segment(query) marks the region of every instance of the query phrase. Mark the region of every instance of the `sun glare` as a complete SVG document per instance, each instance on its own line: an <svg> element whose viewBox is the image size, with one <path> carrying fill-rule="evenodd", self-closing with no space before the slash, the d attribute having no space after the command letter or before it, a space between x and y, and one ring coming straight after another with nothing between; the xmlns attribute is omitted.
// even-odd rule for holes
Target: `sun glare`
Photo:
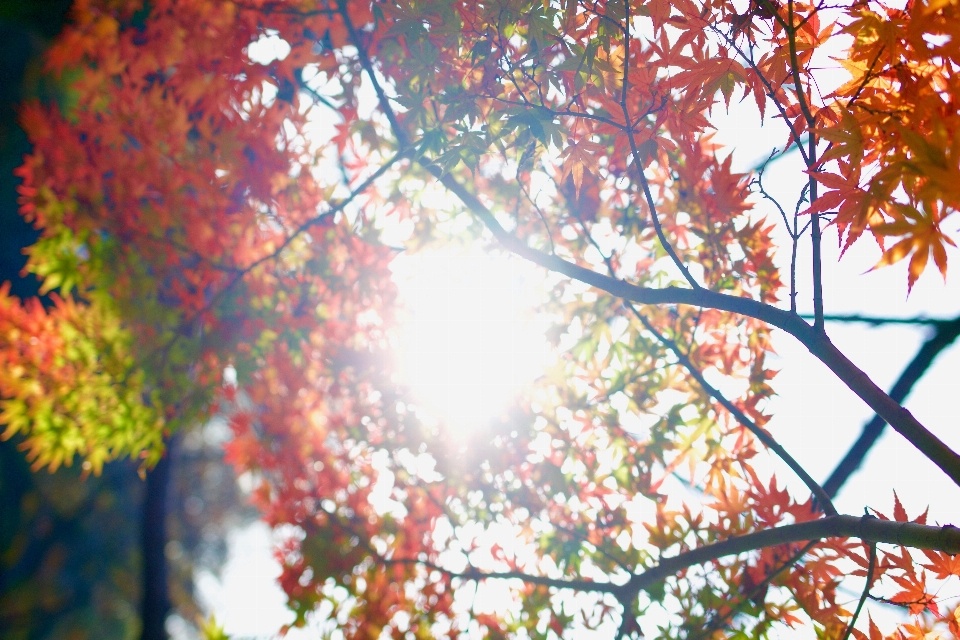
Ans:
<svg viewBox="0 0 960 640"><path fill-rule="evenodd" d="M448 424L455 434L467 435L504 412L523 387L535 380L545 366L548 350L541 322L536 322L535 312L538 301L536 286L542 279L536 269L516 259L488 255L477 250L469 253L432 252L402 257L395 268L395 275L408 314L401 333L401 370L404 381L413 391L426 418Z"/></svg>

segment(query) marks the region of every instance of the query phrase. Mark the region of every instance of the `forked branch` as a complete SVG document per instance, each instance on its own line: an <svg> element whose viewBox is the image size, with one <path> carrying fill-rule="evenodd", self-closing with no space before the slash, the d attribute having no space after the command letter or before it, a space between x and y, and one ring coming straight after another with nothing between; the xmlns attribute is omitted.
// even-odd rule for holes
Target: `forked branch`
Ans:
<svg viewBox="0 0 960 640"><path fill-rule="evenodd" d="M715 292L704 288L692 289L673 287L653 289L624 282L530 247L504 229L485 205L449 174L443 174L437 167L422 161L422 166L458 197L471 212L478 216L506 249L549 270L558 272L628 301L643 304L683 304L732 312L764 321L791 334L889 424L946 473L956 484L960 485L960 456L927 429L909 412L879 387L832 343L827 335L808 324L797 314L752 299Z"/></svg>
<svg viewBox="0 0 960 640"><path fill-rule="evenodd" d="M836 515L815 520L778 527L736 537L661 559L657 565L634 575L621 584L578 579L551 578L529 574L521 571L483 571L471 566L461 571L454 571L421 559L407 558L378 558L385 564L414 564L438 571L450 577L472 580L513 579L553 588L587 592L610 593L622 600L631 598L685 569L723 558L764 548L793 543L814 541L826 538L857 538L871 544L882 543L942 552L954 555L960 553L960 529L951 525L940 527L884 520L869 516Z"/></svg>
<svg viewBox="0 0 960 640"><path fill-rule="evenodd" d="M956 484L960 486L960 456L929 431L909 412L879 387L832 343L826 334L805 322L799 315L752 299L715 292L704 288L691 289L674 287L653 289L624 282L530 247L502 227L488 207L451 175L423 158L418 158L418 163L458 198L472 213L478 217L506 249L540 266L565 275L628 301L643 304L682 304L727 311L764 321L791 334L830 369L880 416L947 474ZM373 85L380 106L402 148L409 148L408 139L378 78L358 32L349 17L345 0L339 0L340 13L351 39L356 46L359 62Z"/></svg>

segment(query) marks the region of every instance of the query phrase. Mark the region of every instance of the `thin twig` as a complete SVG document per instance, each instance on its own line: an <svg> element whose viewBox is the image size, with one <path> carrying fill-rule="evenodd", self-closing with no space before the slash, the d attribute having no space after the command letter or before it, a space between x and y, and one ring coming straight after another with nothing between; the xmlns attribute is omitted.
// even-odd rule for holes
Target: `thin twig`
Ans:
<svg viewBox="0 0 960 640"><path fill-rule="evenodd" d="M859 314L835 314L824 316L824 320L828 322L845 323L862 323L874 326L879 326L889 324L895 324L921 326L932 326L936 327L951 324L957 322L957 318L931 318L926 316L902 317L868 316ZM800 316L806 319L812 319L812 314L800 314Z"/></svg>
<svg viewBox="0 0 960 640"><path fill-rule="evenodd" d="M875 543L871 543L869 553L869 562L865 585L856 609L850 621L842 640L849 640L855 625L870 591L876 566L876 562L877 556Z"/></svg>
<svg viewBox="0 0 960 640"><path fill-rule="evenodd" d="M644 172L643 161L640 155L636 141L627 102L627 97L629 85L629 58L630 26L628 21L624 31L626 52L624 58L623 86L622 88L620 104L626 126L623 130L627 135L633 160L632 164L646 200L653 226L660 243L675 265L680 271L686 281L695 289L702 288L687 268L666 237L660 222L656 204L652 195L649 183Z"/></svg>
<svg viewBox="0 0 960 640"><path fill-rule="evenodd" d="M703 375L683 352L676 343L660 333L644 315L639 313L633 305L627 305L639 321L663 344L673 351L678 360L703 389L727 410L739 423L750 431L759 440L785 462L804 483L812 493L819 508L828 515L836 515L837 512L829 496L824 490L794 458L768 433L748 417L743 411L707 382Z"/></svg>
<svg viewBox="0 0 960 640"><path fill-rule="evenodd" d="M767 574L763 580L752 588L748 594L740 594L740 598L734 606L728 608L727 612L722 617L712 620L700 633L688 637L687 640L698 640L709 637L713 632L720 629L731 617L737 613L745 602L753 599L775 579L781 574L800 560L815 546L819 544L820 540L812 540L802 547L787 560L780 565L773 571Z"/></svg>

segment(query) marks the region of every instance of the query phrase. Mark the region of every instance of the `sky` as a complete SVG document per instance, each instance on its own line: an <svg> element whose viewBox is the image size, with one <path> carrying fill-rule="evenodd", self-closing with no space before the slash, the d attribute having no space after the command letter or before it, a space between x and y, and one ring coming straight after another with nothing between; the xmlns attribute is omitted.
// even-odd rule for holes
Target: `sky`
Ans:
<svg viewBox="0 0 960 640"><path fill-rule="evenodd" d="M405 375L428 409L469 429L508 403L513 392L534 379L547 356L539 328L529 314L536 305L537 270L517 259L451 252L402 259L395 274L411 313L403 333L402 361ZM825 480L873 412L791 336L775 331L772 341L777 354L770 364L780 371L772 383L777 393L769 406L771 434L818 480ZM960 314L960 280L954 273L945 281L930 267L908 296L905 263L871 272L881 253L875 243L866 237L841 257L835 229L827 227L824 238L824 303L827 314L952 318ZM221 576L200 575L197 584L202 601L236 638L267 638L293 616L283 608L284 596L274 582L280 568L272 558L273 533L259 521L230 535L230 558ZM887 428L857 473L849 479L835 502L841 513L860 515L867 506L888 514L892 511L894 488L911 517L929 507L932 523L960 522L960 489L892 429ZM826 330L838 347L880 386L888 390L930 332L928 328L894 325L873 328L864 324L829 324ZM955 398L960 397L960 347L943 352L907 399L906 406L926 426L955 450L960 450L960 432ZM760 128L754 106L733 104L729 113L715 112L712 118L718 129L715 141L734 150L734 170L746 171L786 141L768 125ZM804 171L797 153L769 165L764 180L773 195L792 203ZM801 244L799 280L800 312L811 312L809 236ZM898 613L882 607L871 609L876 620L892 622ZM781 468L776 474L801 496L803 487ZM293 640L316 636L308 630L290 632ZM785 268L787 255L779 257L780 266ZM957 251L948 254L956 262Z"/></svg>
<svg viewBox="0 0 960 640"><path fill-rule="evenodd" d="M546 355L536 324L528 318L536 299L531 284L537 280L536 270L515 259L477 255L434 254L403 266L397 279L413 313L404 330L404 372L428 408L470 430L487 414L505 406L514 390L535 378ZM815 479L825 480L873 413L792 337L776 331L772 366L781 370L772 383L777 393L768 410L774 417L768 429ZM960 297L955 277L944 283L935 271L925 274L908 297L903 264L868 273L880 253L868 241L854 247L840 260L833 230L827 230L824 304L828 313L908 317L921 315L946 318L960 315ZM933 522L960 522L960 489L889 427L870 453L860 471L849 479L835 503L841 512L859 515L866 505L888 514L892 511L894 489L912 517L929 506ZM267 527L259 522L230 535L230 559L221 578L206 574L198 580L199 591L229 632L242 637L267 638L292 615L283 608L283 594L274 583L280 569L270 555L274 539ZM882 387L889 389L924 340L929 329L899 325L872 328L863 324L830 324L826 327L835 344ZM918 419L955 449L960 449L954 394L960 393L960 348L944 351L905 403ZM802 494L804 490L781 468L777 476ZM776 168L784 172L797 170L786 160ZM306 631L290 633L292 640L313 636ZM873 615L893 619L896 613L882 610Z"/></svg>

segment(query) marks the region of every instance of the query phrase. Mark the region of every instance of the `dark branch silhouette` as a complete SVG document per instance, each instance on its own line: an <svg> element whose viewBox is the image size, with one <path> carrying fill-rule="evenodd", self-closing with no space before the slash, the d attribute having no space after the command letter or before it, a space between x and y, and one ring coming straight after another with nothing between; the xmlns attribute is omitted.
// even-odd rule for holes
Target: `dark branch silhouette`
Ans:
<svg viewBox="0 0 960 640"><path fill-rule="evenodd" d="M948 324L955 321L951 319L931 318L926 316L904 317L896 317L870 316L858 314L842 314L834 315L828 314L824 316L826 322L847 323L862 323L874 326L889 324L916 325L927 325L934 326ZM808 314L800 314L803 319L812 319L814 315Z"/></svg>
<svg viewBox="0 0 960 640"><path fill-rule="evenodd" d="M833 320L847 322L863 322L875 325L890 323L909 324L925 324L934 326L934 333L921 347L915 357L907 366L890 391L889 396L898 403L903 403L915 384L926 372L940 353L954 342L960 333L960 316L948 321L922 318L904 319L869 318L858 316L837 316ZM840 489L853 473L859 468L868 452L879 438L887 424L879 415L875 415L864 427L862 433L823 485L823 488L829 496L835 497Z"/></svg>

